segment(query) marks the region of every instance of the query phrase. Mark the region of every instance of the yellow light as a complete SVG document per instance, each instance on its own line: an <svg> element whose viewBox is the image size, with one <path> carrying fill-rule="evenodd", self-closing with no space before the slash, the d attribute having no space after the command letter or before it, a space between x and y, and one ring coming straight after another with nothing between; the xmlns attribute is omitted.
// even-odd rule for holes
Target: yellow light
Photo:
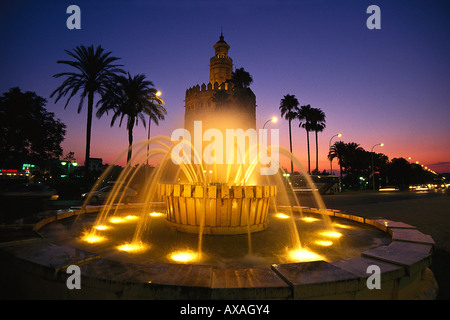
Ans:
<svg viewBox="0 0 450 320"><path fill-rule="evenodd" d="M333 242L328 240L317 240L316 239L315 244L322 246L329 246L333 245Z"/></svg>
<svg viewBox="0 0 450 320"><path fill-rule="evenodd" d="M340 137L343 135L339 133L337 136Z"/></svg>
<svg viewBox="0 0 450 320"><path fill-rule="evenodd" d="M289 251L288 254L289 258L294 261L301 262L324 260L324 257L306 249L300 249L302 248L298 249L297 249Z"/></svg>
<svg viewBox="0 0 450 320"><path fill-rule="evenodd" d="M325 231L327 232L322 232L321 235L332 238L339 238L343 235L341 233L334 231Z"/></svg>
<svg viewBox="0 0 450 320"><path fill-rule="evenodd" d="M160 95L161 97L162 92L158 90L155 95L159 97Z"/></svg>
<svg viewBox="0 0 450 320"><path fill-rule="evenodd" d="M127 220L134 220L138 219L138 216L134 215L128 215L124 218Z"/></svg>
<svg viewBox="0 0 450 320"><path fill-rule="evenodd" d="M110 222L115 224L116 223L121 223L125 221L126 220L120 217L111 217L109 220Z"/></svg>
<svg viewBox="0 0 450 320"><path fill-rule="evenodd" d="M384 145L384 143L380 143L380 146L383 147Z"/></svg>
<svg viewBox="0 0 450 320"><path fill-rule="evenodd" d="M94 227L96 230L106 230L110 228L104 225L98 225Z"/></svg>
<svg viewBox="0 0 450 320"><path fill-rule="evenodd" d="M137 242L139 243L126 243L117 247L117 249L121 251L132 252L136 253L137 252L141 252L146 250L147 248L147 246L141 242Z"/></svg>
<svg viewBox="0 0 450 320"><path fill-rule="evenodd" d="M84 234L81 239L84 241L93 244L91 243L96 243L101 242L106 240L106 238L101 236L99 236L88 232Z"/></svg>
<svg viewBox="0 0 450 320"><path fill-rule="evenodd" d="M319 219L311 217L304 217L301 219L305 222L309 222L307 223L311 222L314 222L319 220Z"/></svg>
<svg viewBox="0 0 450 320"><path fill-rule="evenodd" d="M190 251L176 251L169 255L169 258L172 260L179 262L190 262L198 259L198 255L196 252Z"/></svg>
<svg viewBox="0 0 450 320"><path fill-rule="evenodd" d="M276 216L275 217L279 218L280 219L286 219L290 218L290 216L286 214L282 213L278 213L274 215Z"/></svg>
<svg viewBox="0 0 450 320"><path fill-rule="evenodd" d="M152 212L148 214L152 217L160 217L165 215L164 213L156 212Z"/></svg>
<svg viewBox="0 0 450 320"><path fill-rule="evenodd" d="M278 118L276 117L274 117L271 119L273 123L276 123L278 120Z"/></svg>

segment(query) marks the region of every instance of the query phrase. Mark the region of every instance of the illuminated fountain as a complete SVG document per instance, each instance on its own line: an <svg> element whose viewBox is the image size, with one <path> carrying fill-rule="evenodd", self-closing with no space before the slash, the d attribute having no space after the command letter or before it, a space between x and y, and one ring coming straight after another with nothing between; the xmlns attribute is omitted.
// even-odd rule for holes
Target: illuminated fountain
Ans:
<svg viewBox="0 0 450 320"><path fill-rule="evenodd" d="M66 276L63 271L71 264L81 265L83 290L69 292L59 288L67 297L173 299L312 299L316 298L367 299L414 298L417 294L417 285L429 265L433 240L409 225L380 219L369 219L327 209L311 178L296 157L276 143L268 144L267 132L254 130L257 140L247 136L243 145L233 139L231 144L219 143L229 128L256 129L256 102L254 94L247 88L236 88L238 95L226 80L231 78L232 60L228 56L228 47L222 36L214 46L216 53L210 62L210 83L186 90L185 131L168 137L158 137L134 144L132 160L121 172L107 200L101 206L91 206L89 195L81 208L67 211L41 221L33 227L46 241L4 247L19 259L30 260L32 265L39 261L36 274L64 288ZM285 159L293 162L308 183L314 206L303 207L274 155L280 155ZM380 266L383 278L382 291L371 291L364 286L369 264ZM142 175L146 175L138 189L138 198L130 204L124 204L123 187L134 187L134 180ZM92 191L99 189L107 181L115 162L97 180ZM217 93L231 95L231 106L217 102ZM190 132L199 133L206 146L186 138ZM221 148L226 161L211 161L207 156L219 157ZM145 164L154 160L159 164L150 172ZM129 150L124 150L115 160L122 159ZM203 128L195 127L198 120L203 122ZM216 100L216 109L210 104ZM276 171L271 170L276 162Z"/></svg>
<svg viewBox="0 0 450 320"><path fill-rule="evenodd" d="M417 297L418 285L430 262L430 255L433 244L431 237L422 234L413 227L402 223L378 219L374 220L326 209L320 195L312 190L311 195L316 204L315 208L300 206L282 172L272 177L270 185L232 185L208 181L205 168L185 165L174 166L169 155L174 146L167 137L157 137L148 142L161 148L150 148L148 158L163 157L142 189L136 203L124 205L119 190L124 186L129 186L147 159L146 142L137 143L134 161L143 156L137 166L127 166L122 171L111 195L102 206L89 206L89 197L79 210L65 212L55 219L47 219L35 227L53 247L69 248L75 252L65 258L82 257L79 263L94 292L102 297L117 298L102 279L110 279L127 294L121 294L121 298L173 299L177 298L200 299L308 299L322 298L355 299L408 299ZM366 286L367 268L371 265L380 266L383 278L382 291L369 290ZM280 153L289 157L302 170L301 162L280 147ZM99 180L97 188L109 173L110 167ZM193 177L199 177L200 183L196 183ZM233 194L226 197L223 190ZM304 177L311 183L309 176Z"/></svg>

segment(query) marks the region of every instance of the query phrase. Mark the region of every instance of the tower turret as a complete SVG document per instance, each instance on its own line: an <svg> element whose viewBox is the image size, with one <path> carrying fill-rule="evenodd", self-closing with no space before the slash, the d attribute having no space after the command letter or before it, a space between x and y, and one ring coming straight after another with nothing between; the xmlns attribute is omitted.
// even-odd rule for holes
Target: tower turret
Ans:
<svg viewBox="0 0 450 320"><path fill-rule="evenodd" d="M223 34L221 33L220 39L214 46L215 51L215 55L210 59L210 82L213 86L216 81L219 85L230 79L231 79L233 66L232 59L228 55L228 51L230 47L224 40Z"/></svg>

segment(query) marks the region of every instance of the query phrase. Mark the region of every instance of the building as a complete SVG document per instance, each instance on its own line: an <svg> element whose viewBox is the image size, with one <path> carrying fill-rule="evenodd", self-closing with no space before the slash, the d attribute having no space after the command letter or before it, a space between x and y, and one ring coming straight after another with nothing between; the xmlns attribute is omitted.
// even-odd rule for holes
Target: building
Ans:
<svg viewBox="0 0 450 320"><path fill-rule="evenodd" d="M198 84L186 90L185 103L185 128L192 134L194 121L202 121L202 126L203 132L209 128L215 128L224 131L226 129L247 129L252 128L256 129L256 97L249 87L239 88L232 84L233 66L233 60L228 54L230 47L224 39L223 33L213 47L215 51L214 56L210 58L210 74L208 83Z"/></svg>

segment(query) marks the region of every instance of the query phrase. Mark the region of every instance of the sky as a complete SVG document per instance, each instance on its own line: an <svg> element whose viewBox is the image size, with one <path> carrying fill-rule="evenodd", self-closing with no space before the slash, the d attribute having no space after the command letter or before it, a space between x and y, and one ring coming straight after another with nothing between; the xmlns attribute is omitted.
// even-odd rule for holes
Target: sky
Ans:
<svg viewBox="0 0 450 320"><path fill-rule="evenodd" d="M209 60L214 54L213 46L219 39L221 30L230 47L229 55L233 60L234 68L245 68L253 77L251 88L256 96L258 129L274 115L281 119L275 124L269 123L266 128L279 129L281 147L289 148L287 121L280 118L279 106L284 94L296 95L300 104L322 109L326 116L326 128L319 136L319 170L329 170L330 165L327 157L330 139L339 132L342 136L331 141L355 142L369 152L374 145L383 142L384 147L377 146L372 150L384 153L391 159L401 157L418 162L437 172L450 172L450 21L450 2L446 0L423 1L305 0L281 0L182 1L172 0L142 1L88 1L74 0L24 1L1 1L0 8L0 35L2 43L0 54L0 94L17 85L23 91L33 91L47 99L46 109L68 126L63 145L64 155L72 151L79 162L84 162L87 105L77 114L78 97L64 109L65 99L56 102L50 95L63 81L53 78L54 74L70 70L55 61L69 58L64 50L71 50L79 45L100 45L117 57L125 70L133 74L145 74L162 94L168 114L158 127L152 124L151 136L170 136L173 130L183 127L185 90L209 81ZM93 118L91 156L100 158L109 165L128 145L126 125L110 127L111 118L106 115L100 119ZM293 153L306 166L307 162L306 131L293 121ZM81 12L81 30L69 30L66 25L68 5L79 5ZM381 29L368 29L365 23L372 14L365 12L371 4L380 7ZM147 139L147 131L140 122L134 131L134 141ZM315 138L311 133L311 168L315 162ZM123 165L126 160L125 154L117 163Z"/></svg>

